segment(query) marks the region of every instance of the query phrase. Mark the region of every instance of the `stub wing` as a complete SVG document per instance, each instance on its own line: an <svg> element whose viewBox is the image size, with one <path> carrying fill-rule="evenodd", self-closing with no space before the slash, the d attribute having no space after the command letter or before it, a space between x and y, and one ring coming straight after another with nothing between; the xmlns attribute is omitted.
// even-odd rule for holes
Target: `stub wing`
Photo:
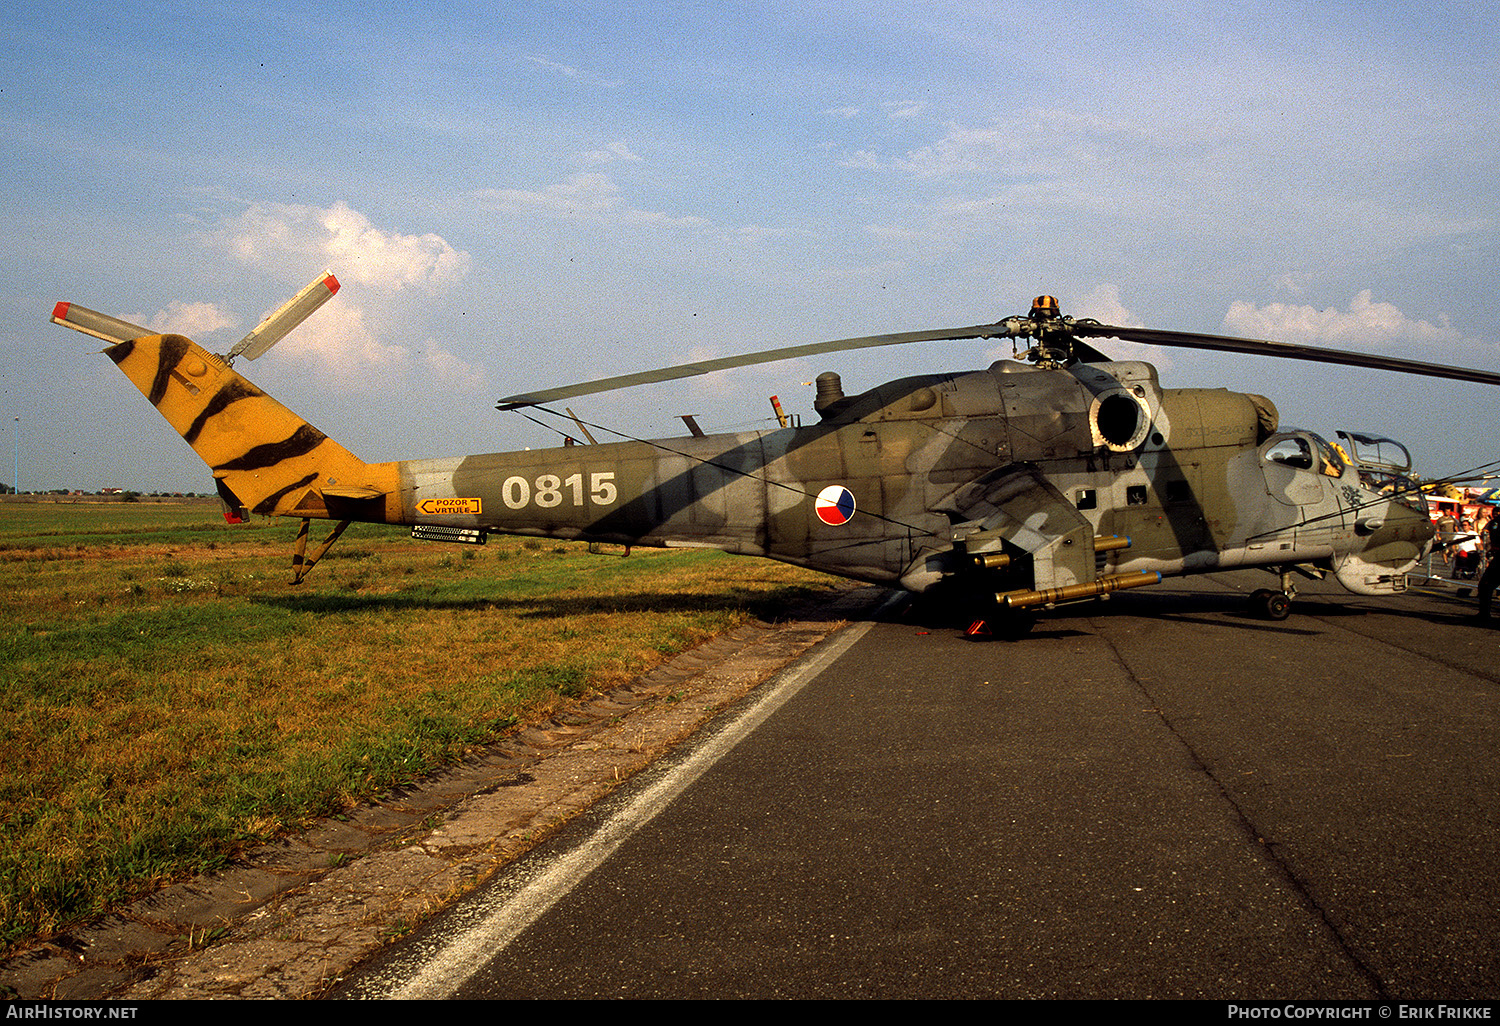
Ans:
<svg viewBox="0 0 1500 1026"><path fill-rule="evenodd" d="M944 501L941 508L964 521L955 531L964 535L968 553L1002 552L1004 545L1028 554L1033 561L1034 587L1040 589L1092 582L1095 576L1092 526L1040 471L1031 466L1015 465L997 469L962 487Z"/></svg>

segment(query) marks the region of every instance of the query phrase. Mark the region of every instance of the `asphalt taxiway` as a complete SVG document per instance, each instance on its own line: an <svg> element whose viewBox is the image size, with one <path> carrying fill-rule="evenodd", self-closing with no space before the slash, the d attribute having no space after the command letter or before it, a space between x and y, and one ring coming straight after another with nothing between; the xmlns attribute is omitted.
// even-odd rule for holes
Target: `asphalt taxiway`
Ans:
<svg viewBox="0 0 1500 1026"><path fill-rule="evenodd" d="M1305 586L1288 621L1252 619L1242 598L1269 578L1249 573L1174 582L1059 611L1020 643L988 642L897 618L855 623L750 696L689 743L430 923L344 976L329 997L925 997L1494 998L1500 991L1499 631L1474 625L1472 600L1421 591L1388 600L1358 598L1317 582Z"/></svg>

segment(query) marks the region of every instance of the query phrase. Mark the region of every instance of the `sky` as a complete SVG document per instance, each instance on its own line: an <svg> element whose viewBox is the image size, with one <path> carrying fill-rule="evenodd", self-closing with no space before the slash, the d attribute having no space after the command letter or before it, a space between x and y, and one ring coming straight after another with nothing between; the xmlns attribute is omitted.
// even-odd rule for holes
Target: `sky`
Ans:
<svg viewBox="0 0 1500 1026"><path fill-rule="evenodd" d="M493 405L503 395L695 359L836 338L983 323L1028 310L1033 295L1056 294L1066 313L1115 323L1283 340L1500 370L1500 314L1491 289L1500 263L1500 14L1487 3L682 3L510 3L283 5L25 3L0 12L0 478L28 489L211 491L211 474L87 337L47 322L59 299L184 335L221 354L325 267L344 284L337 296L265 356L235 368L367 461L440 456L557 445L558 434ZM1379 433L1405 441L1429 477L1499 459L1492 389L1377 372L1103 342L1098 349L1156 364L1165 387L1227 387L1271 396L1287 425ZM836 369L850 395L902 375L979 369L1011 352L980 341L932 343L756 367L569 402L600 438L680 436L685 412L711 432L770 426L769 395L810 419L814 375Z"/></svg>

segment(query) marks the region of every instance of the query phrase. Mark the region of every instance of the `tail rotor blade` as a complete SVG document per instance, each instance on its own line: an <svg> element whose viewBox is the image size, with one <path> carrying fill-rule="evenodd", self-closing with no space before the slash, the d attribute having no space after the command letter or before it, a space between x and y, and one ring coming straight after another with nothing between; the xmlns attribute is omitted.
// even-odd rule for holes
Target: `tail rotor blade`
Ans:
<svg viewBox="0 0 1500 1026"><path fill-rule="evenodd" d="M151 330L68 302L57 302L50 318L51 322L85 333L113 345L154 334Z"/></svg>
<svg viewBox="0 0 1500 1026"><path fill-rule="evenodd" d="M338 291L340 284L331 272L326 271L270 315L233 347L227 355L230 360L242 355L249 360L256 360L314 312Z"/></svg>

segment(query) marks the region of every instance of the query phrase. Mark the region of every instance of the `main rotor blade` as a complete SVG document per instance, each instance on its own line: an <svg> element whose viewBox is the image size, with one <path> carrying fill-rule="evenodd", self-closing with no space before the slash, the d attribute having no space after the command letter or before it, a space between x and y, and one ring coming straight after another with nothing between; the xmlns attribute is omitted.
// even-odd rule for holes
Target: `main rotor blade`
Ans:
<svg viewBox="0 0 1500 1026"><path fill-rule="evenodd" d="M859 337L820 342L690 363L601 379L591 382L536 391L502 398L496 406L501 410L510 410L600 392L706 374L721 370L833 352L919 342L979 338L1005 337L1010 334L1004 322L994 324Z"/></svg>
<svg viewBox="0 0 1500 1026"><path fill-rule="evenodd" d="M1077 322L1071 328L1076 335L1091 337L1112 337L1146 344L1277 357L1360 367L1496 385L1500 385L1500 373L1488 371L1428 363L1372 354L1264 340L1238 338L1197 333Z"/></svg>

